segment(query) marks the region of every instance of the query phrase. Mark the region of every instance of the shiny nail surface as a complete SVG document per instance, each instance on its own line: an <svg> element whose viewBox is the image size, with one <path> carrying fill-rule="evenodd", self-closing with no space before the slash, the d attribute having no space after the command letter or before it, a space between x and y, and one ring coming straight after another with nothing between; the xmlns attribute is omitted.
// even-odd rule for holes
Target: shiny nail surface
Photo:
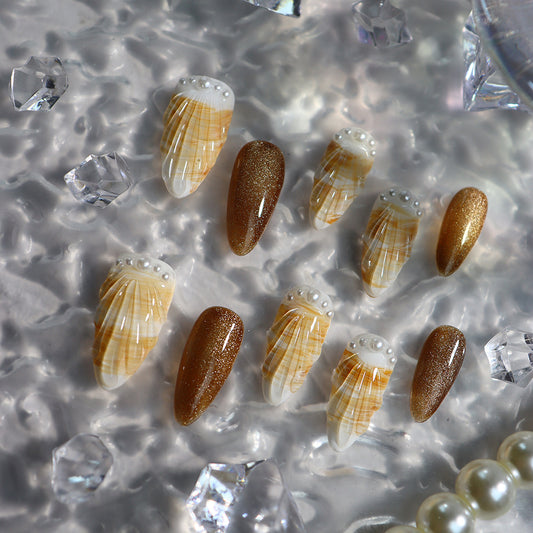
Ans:
<svg viewBox="0 0 533 533"><path fill-rule="evenodd" d="M199 316L192 329L186 344L181 360L176 383L174 406L176 420L183 425L188 425L194 422L208 407L219 392L231 371L243 338L244 328L241 319L235 312L223 307L212 307L207 309Z"/></svg>
<svg viewBox="0 0 533 533"><path fill-rule="evenodd" d="M422 349L414 375L411 393L410 404L411 414L416 422L423 422L429 419L436 411L450 390L458 374L463 363L466 347L466 343L463 333L453 326L445 325L434 329L426 340Z"/></svg>
<svg viewBox="0 0 533 533"><path fill-rule="evenodd" d="M241 256L249 253L256 245L263 233L270 219L278 200L283 185L285 169L284 158L280 149L270 142L258 140L247 143L242 147L237 156L233 169L228 196L227 213L227 233L230 246L234 253Z"/></svg>
<svg viewBox="0 0 533 533"><path fill-rule="evenodd" d="M461 265L479 237L487 214L488 203L486 195L481 191L472 187L459 190L449 204L442 223L436 253L436 260L439 273L444 276L448 276L454 273Z"/></svg>

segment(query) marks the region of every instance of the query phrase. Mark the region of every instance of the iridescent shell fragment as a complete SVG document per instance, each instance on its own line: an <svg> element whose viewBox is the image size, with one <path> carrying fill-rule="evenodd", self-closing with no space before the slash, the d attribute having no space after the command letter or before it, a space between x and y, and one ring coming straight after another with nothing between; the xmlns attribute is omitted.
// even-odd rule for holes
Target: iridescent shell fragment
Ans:
<svg viewBox="0 0 533 533"><path fill-rule="evenodd" d="M186 197L195 191L205 178L214 165L221 149L226 140L233 112L235 98L232 89L223 82L204 76L194 76L181 79L163 117L164 129L160 147L162 158L162 176L170 195L179 198Z"/></svg>
<svg viewBox="0 0 533 533"><path fill-rule="evenodd" d="M277 312L274 322L268 334L267 351L266 358L262 368L263 378L263 391L266 401L274 405L279 405L301 387L307 374L314 363L319 357L333 314L330 297L316 289L304 285L288 291Z"/></svg>
<svg viewBox="0 0 533 533"><path fill-rule="evenodd" d="M420 219L422 215L419 201L406 190L393 188L388 191L380 194L374 204L366 230L363 236L363 249L361 265L364 289L370 296L375 297L381 294L393 283L411 254L413 242L417 234Z"/></svg>
<svg viewBox="0 0 533 533"><path fill-rule="evenodd" d="M388 342L380 336L369 334L361 334L348 344L337 367L334 371L332 381L332 388L327 410L327 423L328 439L331 447L337 451L341 451L351 446L357 437L367 431L372 416L382 405L384 392L396 362L396 358Z"/></svg>
<svg viewBox="0 0 533 533"><path fill-rule="evenodd" d="M316 171L310 201L310 218L313 225L316 229L322 229L337 221L345 212L360 193L374 162L376 142L370 134L361 129L355 128L345 128L337 133L329 144Z"/></svg>
<svg viewBox="0 0 533 533"><path fill-rule="evenodd" d="M144 255L130 254L119 258L112 268L100 290L100 303L95 314L95 339L93 349L93 360L96 377L101 387L109 390L119 387L136 372L150 351L155 346L162 326L166 319L174 292L175 276L173 269L163 261L152 259Z"/></svg>

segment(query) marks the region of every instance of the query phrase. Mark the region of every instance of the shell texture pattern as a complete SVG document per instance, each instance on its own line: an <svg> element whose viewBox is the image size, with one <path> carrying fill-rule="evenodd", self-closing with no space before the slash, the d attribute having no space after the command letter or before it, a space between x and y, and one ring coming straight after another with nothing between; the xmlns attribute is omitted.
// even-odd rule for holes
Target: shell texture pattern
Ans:
<svg viewBox="0 0 533 533"><path fill-rule="evenodd" d="M194 76L181 79L163 117L164 129L160 147L162 159L162 176L169 193L173 196L179 198L185 197L193 193L203 181L214 165L221 149L226 140L233 112L235 98L232 89L223 82L204 76Z"/></svg>
<svg viewBox="0 0 533 533"><path fill-rule="evenodd" d="M382 405L384 392L396 362L396 358L388 342L380 336L369 334L361 334L348 344L337 367L334 371L332 381L332 388L327 409L327 425L328 439L331 447L337 451L342 451L351 446L357 437L367 431L372 416Z"/></svg>
<svg viewBox="0 0 533 533"><path fill-rule="evenodd" d="M100 291L100 303L96 311L95 322L95 337L93 349L93 360L96 377L101 387L109 390L119 387L136 372L150 351L155 346L162 326L166 319L174 292L175 276L173 269L163 261L152 259L142 255L132 254L120 257L111 269Z"/></svg>
<svg viewBox="0 0 533 533"><path fill-rule="evenodd" d="M363 285L367 294L373 297L379 296L383 292L392 284L411 255L413 242L418 232L419 221L423 214L421 209L419 200L411 195L410 191L393 188L388 191L380 194L374 204L367 227L363 236L363 248L361 265Z"/></svg>
<svg viewBox="0 0 533 533"><path fill-rule="evenodd" d="M263 377L263 391L266 401L274 405L279 405L301 387L307 374L314 363L319 357L333 314L331 301L329 296L307 285L303 285L288 291L278 310L272 326L268 334L267 353L262 369Z"/></svg>
<svg viewBox="0 0 533 533"><path fill-rule="evenodd" d="M360 193L365 183L366 178L372 167L376 153L375 148L376 143L373 137L364 130L356 128L345 128L337 133L329 144L321 160L315 175L310 201L310 217L312 225L317 229L325 228L337 221L345 212Z"/></svg>

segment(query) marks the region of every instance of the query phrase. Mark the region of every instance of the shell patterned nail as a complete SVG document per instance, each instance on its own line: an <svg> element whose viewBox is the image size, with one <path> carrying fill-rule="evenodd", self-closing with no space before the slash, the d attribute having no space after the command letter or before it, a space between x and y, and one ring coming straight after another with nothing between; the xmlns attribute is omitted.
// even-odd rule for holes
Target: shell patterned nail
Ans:
<svg viewBox="0 0 533 533"><path fill-rule="evenodd" d="M463 333L453 326L443 325L433 330L426 340L422 349L415 372L411 391L410 406L411 414L416 422L423 422L429 419L436 411L450 390L459 372L463 362L466 348L466 343Z"/></svg>
<svg viewBox="0 0 533 533"><path fill-rule="evenodd" d="M164 130L160 146L162 158L162 176L169 193L176 198L183 198L193 193L199 186L213 167L221 149L226 140L233 112L235 98L233 92L229 86L222 82L206 76L194 76L181 79L163 117Z"/></svg>
<svg viewBox="0 0 533 533"><path fill-rule="evenodd" d="M273 213L283 186L285 171L284 157L280 149L275 145L267 141L257 140L245 144L238 153L233 169L228 196L227 213L227 233L230 246L233 252L238 255L246 255L254 248L262 235Z"/></svg>
<svg viewBox="0 0 533 533"><path fill-rule="evenodd" d="M374 204L367 227L363 236L363 248L361 265L363 285L365 290L369 296L376 297L385 291L395 280L411 255L413 242L417 234L422 213L419 200L408 191L397 188L393 188L380 194Z"/></svg>
<svg viewBox="0 0 533 533"><path fill-rule="evenodd" d="M458 191L449 204L442 223L436 253L436 260L439 273L443 276L448 276L454 273L461 265L475 244L481 232L487 214L488 204L486 195L481 191L473 187L469 187Z"/></svg>
<svg viewBox="0 0 533 533"><path fill-rule="evenodd" d="M180 363L176 384L174 402L174 409L176 420L183 425L188 425L197 420L213 401L225 382L231 371L242 342L244 331L243 323L239 316L231 310L223 307L212 307L205 310L196 321L188 338Z"/></svg>
<svg viewBox="0 0 533 533"><path fill-rule="evenodd" d="M396 358L388 342L383 338L377 335L366 333L354 338L347 346L338 365L334 371L332 381L332 388L327 409L327 421L328 439L331 447L337 451L343 451L353 444L356 438L367 431L372 417L382 404L384 392L396 363Z"/></svg>
<svg viewBox="0 0 533 533"><path fill-rule="evenodd" d="M175 274L172 268L165 262L137 254L131 254L120 257L110 271L100 290L100 302L95 314L95 339L93 349L93 362L97 380L102 388L109 390L119 387L135 373L157 341L161 328L165 321L173 297L175 282Z"/></svg>
<svg viewBox="0 0 533 533"><path fill-rule="evenodd" d="M360 193L365 183L366 178L372 167L376 153L375 148L376 142L370 134L360 128L345 128L337 133L329 144L322 158L315 174L313 187L310 200L310 217L312 225L317 229L325 228L337 221L345 212Z"/></svg>
<svg viewBox="0 0 533 533"><path fill-rule="evenodd" d="M288 291L279 308L268 336L266 357L262 368L263 378L263 391L266 401L274 405L279 405L302 386L306 376L314 363L319 357L333 315L332 304L329 296L307 285L303 285Z"/></svg>

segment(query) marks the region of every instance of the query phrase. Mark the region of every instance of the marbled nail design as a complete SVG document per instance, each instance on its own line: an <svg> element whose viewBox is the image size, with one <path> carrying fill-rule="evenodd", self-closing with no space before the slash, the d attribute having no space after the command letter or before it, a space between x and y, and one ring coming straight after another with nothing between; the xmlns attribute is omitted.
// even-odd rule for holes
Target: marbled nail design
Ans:
<svg viewBox="0 0 533 533"><path fill-rule="evenodd" d="M163 117L164 129L160 147L162 158L162 176L169 193L176 198L183 198L193 193L200 185L214 165L221 149L226 140L233 112L235 98L233 92L229 86L222 82L206 76L193 76L181 79Z"/></svg>
<svg viewBox="0 0 533 533"><path fill-rule="evenodd" d="M102 388L109 390L119 387L136 372L150 351L155 345L172 300L175 286L175 274L172 268L162 261L137 254L129 254L120 257L110 271L100 290L100 302L95 314L95 337L93 349L93 362L97 380Z"/></svg>
<svg viewBox="0 0 533 533"><path fill-rule="evenodd" d="M337 133L329 144L321 160L314 177L314 182L310 200L310 217L312 225L317 229L325 228L337 221L350 206L361 191L374 162L376 141L370 134L360 128L345 128Z"/></svg>
<svg viewBox="0 0 533 533"><path fill-rule="evenodd" d="M228 196L227 213L227 232L229 243L234 253L241 256L250 253L261 237L270 219L278 200L284 181L285 167L283 154L278 147L267 141L258 140L250 142L243 146L237 156L233 169Z"/></svg>
<svg viewBox="0 0 533 533"><path fill-rule="evenodd" d="M461 368L464 358L466 346L465 338L461 331L452 326L444 325L433 330L426 340L422 349L414 375L411 393L410 404L411 413L416 422L423 422L429 419L436 411L450 390Z"/></svg>
<svg viewBox="0 0 533 533"><path fill-rule="evenodd" d="M175 418L181 424L186 426L196 421L209 406L219 392L230 373L242 342L244 331L243 323L236 313L224 307L212 307L204 310L195 323L189 335L181 360L177 377L174 402Z"/></svg>
<svg viewBox="0 0 533 533"><path fill-rule="evenodd" d="M319 358L326 335L330 325L333 312L330 297L307 285L303 285L288 291L280 306L268 335L267 354L262 368L263 378L263 392L266 401L273 405L279 405L300 388L315 361Z"/></svg>
<svg viewBox="0 0 533 533"><path fill-rule="evenodd" d="M348 344L337 367L334 371L332 381L332 388L327 409L327 423L328 439L331 447L337 451L341 451L351 446L357 437L367 431L372 417L382 404L384 392L396 363L396 358L391 347L386 340L379 336L371 334L361 334Z"/></svg>
<svg viewBox="0 0 533 533"><path fill-rule="evenodd" d="M479 237L487 214L488 204L486 195L481 191L472 187L459 190L449 204L442 223L436 253L436 260L439 273L444 276L448 276L454 273L461 265Z"/></svg>
<svg viewBox="0 0 533 533"><path fill-rule="evenodd" d="M413 243L418 231L419 223L422 213L418 199L412 196L409 191L394 188L380 194L374 204L366 230L363 236L363 248L361 265L363 285L368 295L374 297L378 296L388 288L395 280L411 254Z"/></svg>

